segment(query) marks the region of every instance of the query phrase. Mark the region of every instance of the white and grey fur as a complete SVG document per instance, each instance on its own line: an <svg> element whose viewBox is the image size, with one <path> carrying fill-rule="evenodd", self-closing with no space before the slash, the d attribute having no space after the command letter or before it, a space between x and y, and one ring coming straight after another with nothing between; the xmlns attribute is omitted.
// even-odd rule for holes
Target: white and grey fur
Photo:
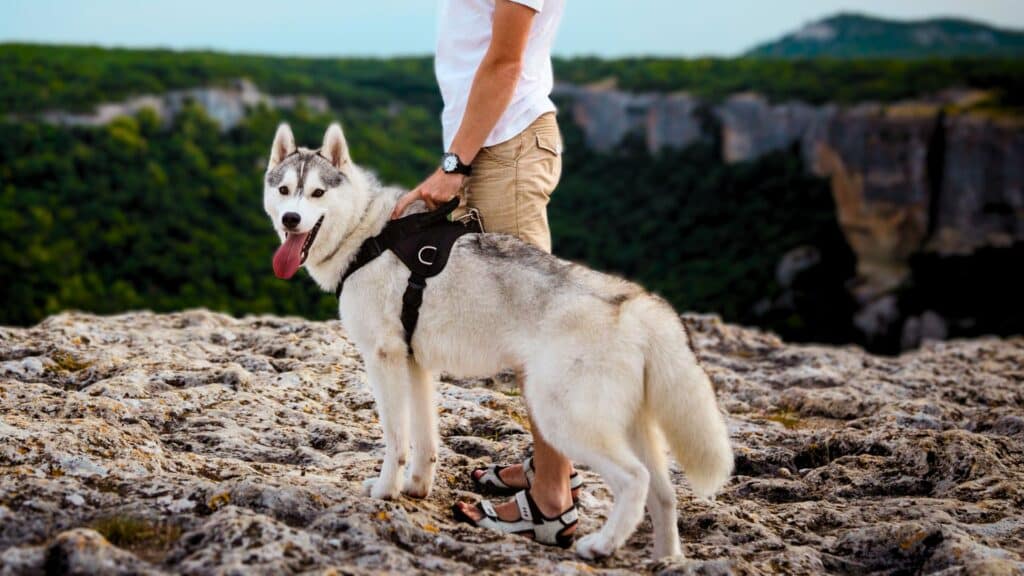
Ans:
<svg viewBox="0 0 1024 576"><path fill-rule="evenodd" d="M584 559L610 555L627 540L642 519L645 503L654 523L655 557L680 555L675 493L668 472L665 444L682 466L696 495L711 498L732 473L733 457L725 422L719 411L711 382L699 365L679 317L667 303L632 283L559 259L508 235L466 235L456 242L445 270L428 282L412 344L413 356L408 355L400 319L401 298L410 271L389 251L348 278L338 306L343 325L362 354L376 400L386 446L380 475L365 484L375 498L427 497L433 484L438 444L433 375L443 371L461 377L487 376L512 367L525 373L523 396L540 434L566 456L598 472L615 493L614 507L602 529L577 541L576 550ZM318 151L297 148L289 126L280 125L274 140L265 184L264 205L283 241L285 236L280 216L289 211L301 214L300 232L309 231L322 216L323 223L303 265L321 288L332 292L363 241L381 232L403 190L381 186L374 177L352 163L341 127L331 124ZM304 193L280 194L281 183L296 190L301 182ZM327 190L319 199L309 193L316 188ZM409 212L424 210L419 201Z"/></svg>

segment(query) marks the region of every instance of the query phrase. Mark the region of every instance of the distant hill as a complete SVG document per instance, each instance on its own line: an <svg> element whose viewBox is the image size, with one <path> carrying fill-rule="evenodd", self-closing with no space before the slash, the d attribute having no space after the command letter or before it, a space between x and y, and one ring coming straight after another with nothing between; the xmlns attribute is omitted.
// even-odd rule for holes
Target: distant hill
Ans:
<svg viewBox="0 0 1024 576"><path fill-rule="evenodd" d="M757 57L806 58L824 57L843 58L862 58L871 57L898 58L1024 56L1024 32L1000 29L967 20L947 18L916 21L895 21L854 14L841 14L808 25L778 40L755 47L746 54Z"/></svg>

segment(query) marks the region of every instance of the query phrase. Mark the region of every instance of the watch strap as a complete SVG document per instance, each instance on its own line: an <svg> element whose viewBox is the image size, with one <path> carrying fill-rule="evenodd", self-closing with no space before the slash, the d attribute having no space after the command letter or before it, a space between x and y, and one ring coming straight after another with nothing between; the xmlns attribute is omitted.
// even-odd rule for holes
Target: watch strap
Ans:
<svg viewBox="0 0 1024 576"><path fill-rule="evenodd" d="M471 175L472 170L472 166L464 163L458 155L452 152L448 152L443 155L441 164L443 172L453 174L462 174L467 176ZM455 161L455 165L453 169L449 170L446 165L449 158L454 159Z"/></svg>

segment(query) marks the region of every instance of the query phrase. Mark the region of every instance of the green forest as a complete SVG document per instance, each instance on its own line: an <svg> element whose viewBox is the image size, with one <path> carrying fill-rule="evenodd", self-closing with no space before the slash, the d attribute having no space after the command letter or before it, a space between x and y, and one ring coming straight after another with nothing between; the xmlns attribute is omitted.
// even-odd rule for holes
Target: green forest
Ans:
<svg viewBox="0 0 1024 576"><path fill-rule="evenodd" d="M298 314L315 320L335 317L337 304L308 281L280 281L271 274L270 259L278 241L262 209L262 173L276 123L290 121L300 142L316 145L329 121L342 121L355 159L389 182L413 186L435 166L440 152L439 99L429 59L298 59L185 52L0 45L0 276L0 324L28 325L66 308L107 313L142 308L164 311L201 306L236 314L257 313ZM774 267L785 252L802 245L817 246L831 265L817 281L836 292L853 272L853 260L837 227L827 183L807 175L796 150L733 166L722 163L717 142L702 142L687 149L651 155L637 141L610 155L588 151L578 130L563 117L566 151L563 178L550 207L556 254L635 279L670 299L680 309L720 313L727 320L764 325L796 340L847 341L830 318L850 313L827 287L814 291L820 298L791 313L756 314L757 303L778 293ZM1008 60L921 61L579 60L557 61L557 78L578 83L616 77L621 87L650 90L691 90L712 100L739 90L756 89L775 99L798 98L813 102L899 99L954 85L992 90L1001 108L1020 109L1024 63ZM325 95L333 112L323 115L302 107L286 112L255 108L239 126L225 133L195 105L166 126L148 110L99 128L70 128L39 123L31 115L50 109L83 110L131 95L228 82L247 76L266 92Z"/></svg>
<svg viewBox="0 0 1024 576"><path fill-rule="evenodd" d="M441 106L430 57L378 59L336 59L295 58L161 50L138 50L49 46L25 44L0 44L0 111L7 113L29 113L47 109L88 110L94 103L121 99L130 95L222 83L241 77L247 77L269 93L312 93L327 96L334 110L371 109L394 99L411 106L423 106L432 113ZM891 101L933 93L954 86L993 90L1007 106L1024 106L1024 60L1006 58L916 59L817 59L701 58L697 59L641 58L611 59L579 58L555 60L555 78L561 82L588 83L613 78L625 90L688 91L711 102L741 91L756 90L775 100L799 99L814 104L827 102L848 103L870 100Z"/></svg>

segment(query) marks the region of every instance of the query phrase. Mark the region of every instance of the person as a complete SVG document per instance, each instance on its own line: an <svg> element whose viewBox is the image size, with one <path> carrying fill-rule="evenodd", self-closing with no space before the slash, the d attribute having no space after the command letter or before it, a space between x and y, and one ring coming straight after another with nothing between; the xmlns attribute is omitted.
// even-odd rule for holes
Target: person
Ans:
<svg viewBox="0 0 1024 576"><path fill-rule="evenodd" d="M555 117L556 107L549 97L553 86L551 49L564 9L565 0L442 0L435 65L435 71L444 102L442 118L445 151L440 168L400 199L392 216L398 218L413 201L423 200L431 210L461 193L465 201L455 216L476 208L486 232L513 234L549 253L552 246L546 207L561 175L561 137ZM529 498L546 518L564 517L574 506L573 494L580 484L569 460L548 444L533 427L534 455L523 464L472 470L472 479L479 487L506 490L528 490ZM497 505L486 505L497 518L489 518L483 505L456 503L456 515L475 524L506 532L523 532L522 516L516 499ZM576 528L575 523L559 531L559 543L535 533L534 537L543 543L564 545ZM516 379L523 386L521 372Z"/></svg>

